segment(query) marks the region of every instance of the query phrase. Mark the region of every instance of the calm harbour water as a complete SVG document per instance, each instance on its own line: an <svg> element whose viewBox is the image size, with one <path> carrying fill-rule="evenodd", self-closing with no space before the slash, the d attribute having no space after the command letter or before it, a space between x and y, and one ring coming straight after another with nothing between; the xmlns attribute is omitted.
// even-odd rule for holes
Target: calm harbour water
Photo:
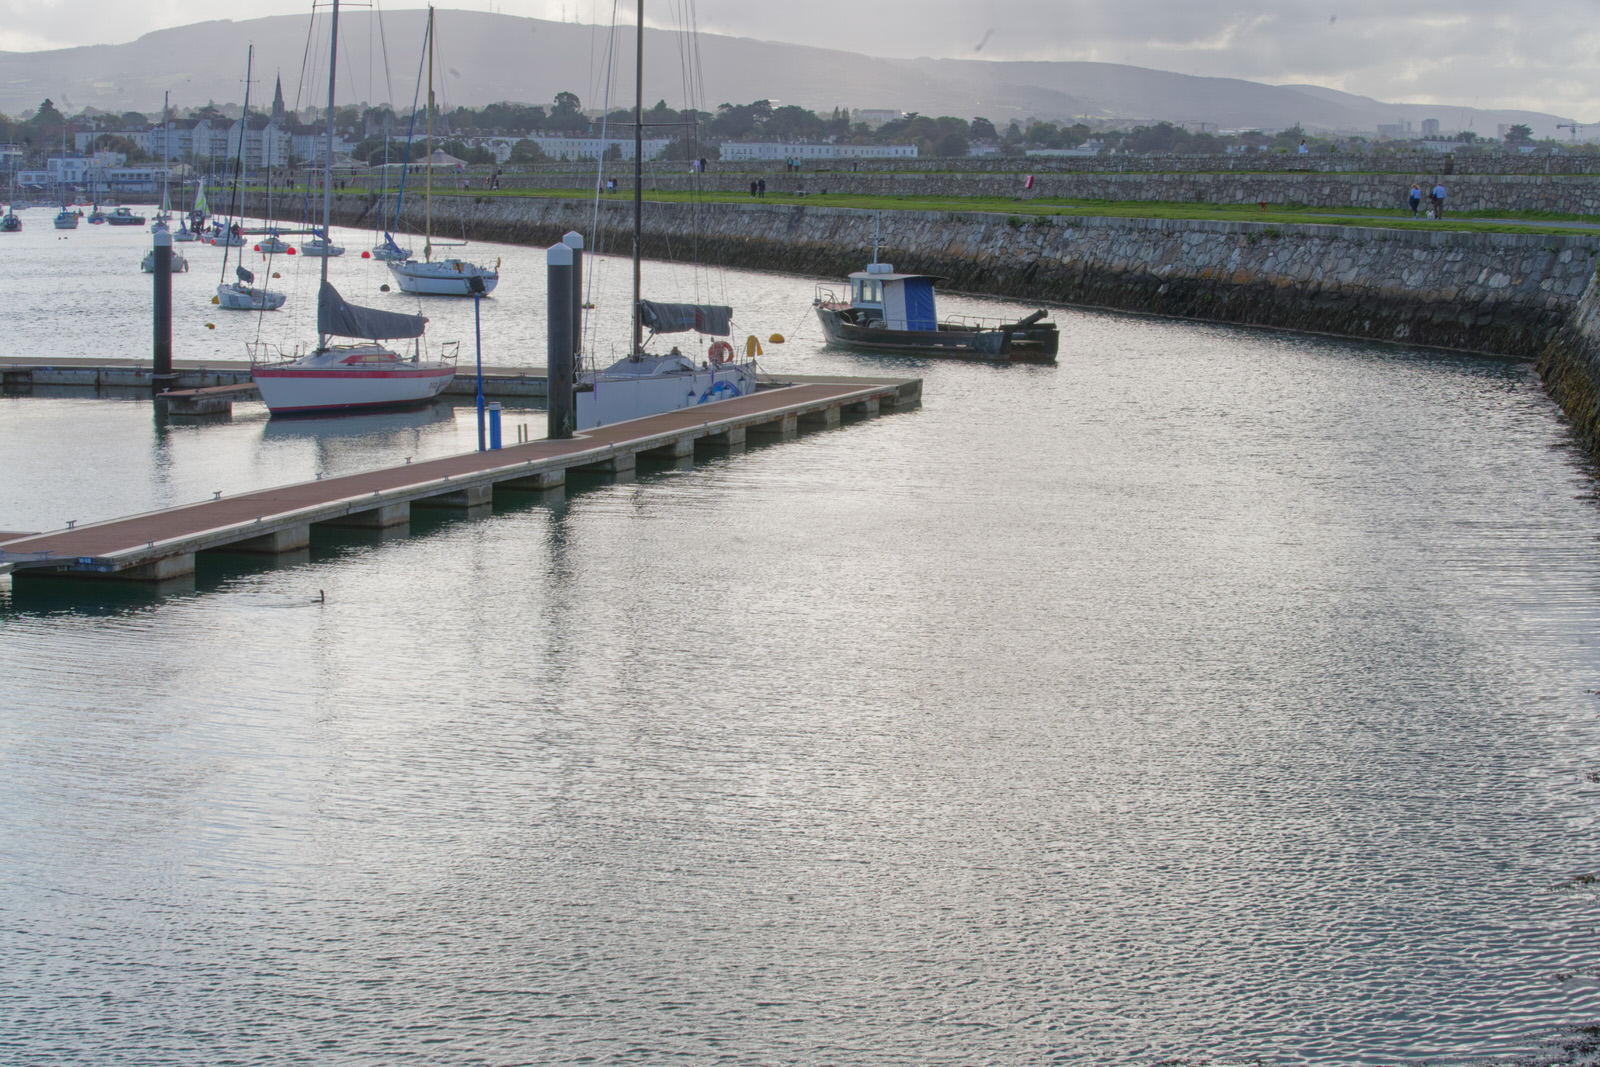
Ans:
<svg viewBox="0 0 1600 1067"><path fill-rule="evenodd" d="M789 335L764 361L772 373L901 373L925 378L923 407L624 480L575 483L563 499L506 499L485 520L419 519L408 539L345 534L280 567L238 557L207 559L192 591L86 601L54 586L0 585L0 1059L19 1064L1095 1063L1458 1063L1530 1052L1562 1025L1595 1019L1600 960L1596 899L1560 890L1568 877L1599 869L1600 509L1593 477L1529 367L1513 362L1061 309L1062 363L1053 369L895 360L824 350L808 305L815 280L733 272L701 293L734 303L744 330ZM146 400L43 395L0 398L0 529L39 529L473 446L471 409L275 424L248 404L227 424L157 426ZM136 272L148 234L84 229L59 242L39 208L0 247L10 355L143 356L148 350L148 278ZM472 245L473 255L504 257L502 288L482 307L486 362L543 364L543 258L538 250ZM178 280L177 355L237 358L256 324L206 308L221 250L185 248L196 268ZM347 257L335 266L347 297L379 303L383 271ZM433 336L471 338L471 304L433 301ZM288 266L291 306L271 327L292 342L312 284ZM625 305L626 269L601 267L597 318ZM1032 307L950 298L949 308L1016 316ZM542 411L509 412L541 433Z"/></svg>

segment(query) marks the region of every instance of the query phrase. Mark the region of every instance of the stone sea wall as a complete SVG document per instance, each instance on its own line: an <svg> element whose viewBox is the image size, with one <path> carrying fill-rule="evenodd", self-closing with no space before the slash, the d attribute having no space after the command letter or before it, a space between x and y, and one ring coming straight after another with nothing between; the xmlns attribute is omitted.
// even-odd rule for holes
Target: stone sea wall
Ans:
<svg viewBox="0 0 1600 1067"><path fill-rule="evenodd" d="M941 275L950 290L1002 296L1019 301L1102 307L1534 358L1573 312L1595 272L1600 236L1511 235L1326 226L1271 226L1257 223L1014 216L985 213L889 212L883 213L881 258L904 269ZM771 201L746 204L646 204L643 249L646 256L782 271L835 282L870 259L878 214ZM454 196L434 198L435 233L531 245L551 244L571 229L587 234L590 248L626 254L631 236L631 207L617 202L602 204L597 232L591 203L551 198ZM339 222L372 226L377 198L347 194L338 198ZM407 206L407 223L420 230L421 217Z"/></svg>
<svg viewBox="0 0 1600 1067"><path fill-rule="evenodd" d="M1538 358L1537 366L1547 391L1563 410L1591 456L1600 461L1600 281L1592 281L1574 310Z"/></svg>

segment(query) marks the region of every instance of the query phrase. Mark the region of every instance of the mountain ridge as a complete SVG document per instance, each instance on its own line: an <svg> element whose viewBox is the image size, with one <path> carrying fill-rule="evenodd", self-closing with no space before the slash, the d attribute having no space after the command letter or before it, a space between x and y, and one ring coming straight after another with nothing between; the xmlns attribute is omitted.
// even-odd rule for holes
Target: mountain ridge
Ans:
<svg viewBox="0 0 1600 1067"><path fill-rule="evenodd" d="M1537 136L1554 136L1572 118L1522 110L1393 103L1314 85L1271 85L1239 79L1196 76L1109 63L949 59L883 59L841 50L703 33L693 39L704 90L695 104L708 110L763 98L826 113L835 107L892 109L965 118L984 116L1002 127L1011 120L1171 122L1222 129L1281 129L1298 123L1310 131L1373 133L1380 125L1437 119L1446 135L1465 128L1492 137L1503 124L1526 123ZM305 16L283 15L242 20L220 19L148 32L126 45L89 45L43 52L1 52L0 112L25 117L47 96L70 113L90 106L111 112L159 110L163 91L170 91L178 108L240 100L246 47L254 42L260 87L280 72L291 108L322 103L312 91L295 92L310 30ZM449 107L512 101L547 105L558 91L577 92L586 108L603 105L604 28L477 11L440 11L437 16L443 104ZM361 11L343 13L339 103L390 103L405 109L412 97L426 12L402 9L378 15ZM646 98L683 105L680 34L646 29ZM609 101L614 108L632 101L631 77L623 76ZM623 28L616 37L624 65L631 56L631 29ZM252 88L253 99L266 100L271 91ZM317 85L323 75L312 70L308 85Z"/></svg>

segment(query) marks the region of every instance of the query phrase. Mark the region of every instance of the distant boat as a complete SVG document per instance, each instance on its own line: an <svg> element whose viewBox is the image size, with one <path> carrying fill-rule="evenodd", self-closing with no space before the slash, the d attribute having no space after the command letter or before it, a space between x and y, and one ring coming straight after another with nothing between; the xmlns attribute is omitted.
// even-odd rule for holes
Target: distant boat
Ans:
<svg viewBox="0 0 1600 1067"><path fill-rule="evenodd" d="M15 212L15 202L14 197L15 177L13 172L11 193L13 202L8 207L5 215L0 217L0 232L20 232L22 228L22 220Z"/></svg>
<svg viewBox="0 0 1600 1067"><path fill-rule="evenodd" d="M391 231L383 230L381 240L366 253L370 258L384 262L396 262L412 259L413 250L398 246ZM385 158L379 203L380 207L376 228L382 230L382 205L387 199L388 155L389 136L386 124L384 136L385 144ZM403 201L405 169L402 166L402 179L396 201L394 217L394 229L398 231L401 206ZM407 138L409 159L410 134L414 131L415 115L413 111Z"/></svg>
<svg viewBox="0 0 1600 1067"><path fill-rule="evenodd" d="M434 9L430 5L428 12L426 47L428 85L427 136L426 140L429 157L426 162L424 260L385 257L400 289L412 294L459 296L487 295L498 285L498 262L494 268L484 267L456 257L433 260L431 233L432 124L434 91L433 86L433 41Z"/></svg>
<svg viewBox="0 0 1600 1067"><path fill-rule="evenodd" d="M75 229L79 226L80 216L78 211L64 205L54 218L54 227L59 230Z"/></svg>
<svg viewBox="0 0 1600 1067"><path fill-rule="evenodd" d="M307 256L320 257L335 257L342 256L345 251L344 247L332 244L322 235L327 231L318 231L300 244L300 253Z"/></svg>
<svg viewBox="0 0 1600 1067"><path fill-rule="evenodd" d="M120 226L142 225L146 222L144 216L134 214L128 207L117 207L104 216L104 221L111 225Z"/></svg>
<svg viewBox="0 0 1600 1067"><path fill-rule="evenodd" d="M287 294L270 292L265 286L254 287L255 275L240 264L235 266L235 281L227 282L228 254L227 249L244 245L241 227L234 214L238 199L239 175L243 172L245 137L241 136L235 168L235 176L228 215L222 223L214 223L212 243L224 246L221 274L213 303L228 310L275 310L283 306ZM248 52L243 112L243 128L248 128L248 111L250 76L253 64L253 45ZM196 206L203 202L203 194Z"/></svg>
<svg viewBox="0 0 1600 1067"><path fill-rule="evenodd" d="M187 272L189 268L186 258L180 253L175 250L171 253L171 274ZM146 273L155 273L155 250L151 249L146 251L141 262L141 270Z"/></svg>

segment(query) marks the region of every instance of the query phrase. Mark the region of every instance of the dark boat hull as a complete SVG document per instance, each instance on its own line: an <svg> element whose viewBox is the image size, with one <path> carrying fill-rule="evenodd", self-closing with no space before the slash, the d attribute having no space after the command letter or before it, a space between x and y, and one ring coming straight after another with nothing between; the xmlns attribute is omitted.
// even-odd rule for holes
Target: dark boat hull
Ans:
<svg viewBox="0 0 1600 1067"><path fill-rule="evenodd" d="M828 343L863 351L934 357L1009 362L1055 363L1057 356L1059 335L1053 322L977 329L944 327L934 331L899 330L863 325L851 320L849 312L819 304L816 309Z"/></svg>

